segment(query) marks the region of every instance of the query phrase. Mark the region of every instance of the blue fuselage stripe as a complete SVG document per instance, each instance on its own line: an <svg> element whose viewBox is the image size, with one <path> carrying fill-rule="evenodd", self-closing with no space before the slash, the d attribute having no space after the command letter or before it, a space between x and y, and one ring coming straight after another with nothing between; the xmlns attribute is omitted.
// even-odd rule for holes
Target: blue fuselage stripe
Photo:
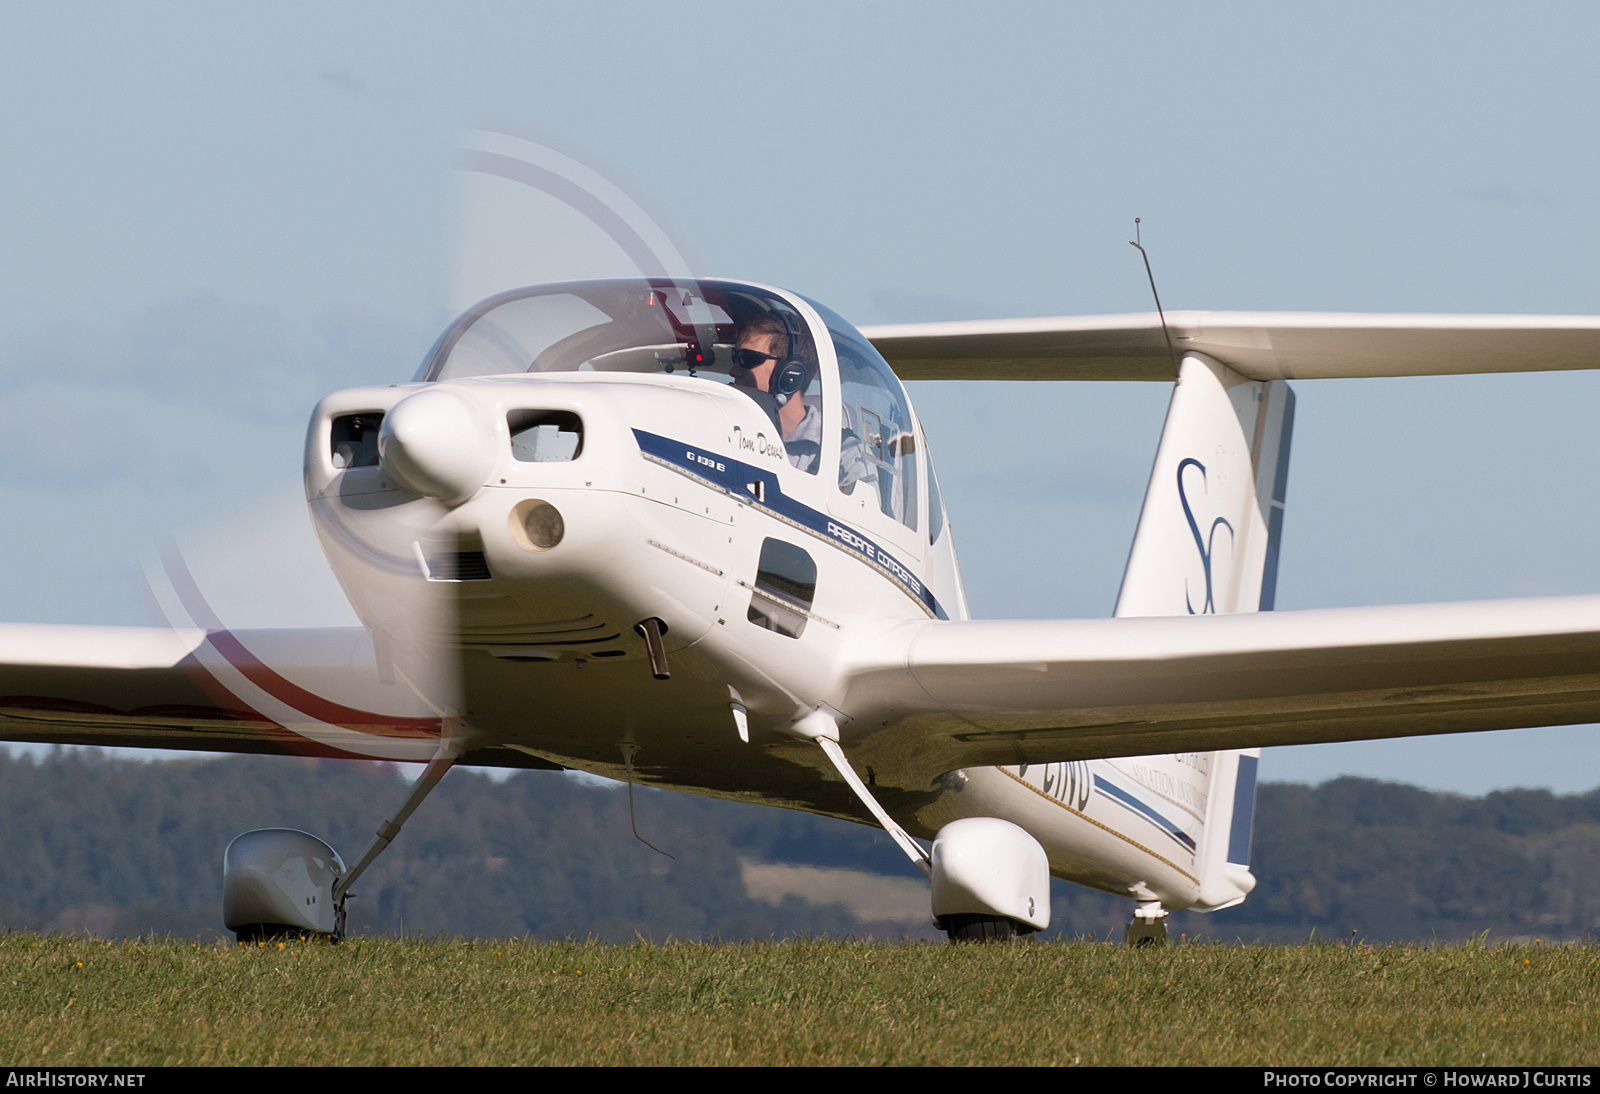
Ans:
<svg viewBox="0 0 1600 1094"><path fill-rule="evenodd" d="M1093 779L1096 790L1104 794L1120 804L1145 817L1161 828L1170 836L1192 852L1196 849L1195 840L1167 818L1134 796L1112 784L1097 774Z"/></svg>
<svg viewBox="0 0 1600 1094"><path fill-rule="evenodd" d="M784 494L776 473L720 455L704 452L682 442L634 428L635 437L644 455L732 496L743 503L800 528L867 563L918 603L931 616L942 620L950 617L912 569L880 545L839 521ZM759 484L759 494L752 489Z"/></svg>

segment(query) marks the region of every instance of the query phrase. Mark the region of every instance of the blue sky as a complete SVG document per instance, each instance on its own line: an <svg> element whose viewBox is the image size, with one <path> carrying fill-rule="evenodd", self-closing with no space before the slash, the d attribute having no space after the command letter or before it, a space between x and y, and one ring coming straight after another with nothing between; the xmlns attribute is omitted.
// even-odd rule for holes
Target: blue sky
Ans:
<svg viewBox="0 0 1600 1094"><path fill-rule="evenodd" d="M1046 5L328 5L21 6L9 12L0 51L0 132L10 169L0 175L0 498L0 619L142 623L136 558L160 536L296 484L303 423L315 398L336 387L406 378L449 314L456 146L463 128L497 118L535 126L581 146L665 213L706 272L788 285L862 322L1146 310L1149 292L1128 238L1140 215L1165 304L1185 308L1581 313L1600 311L1596 40L1600 17L1591 6L1170 4ZM1282 608L1598 591L1593 413L1600 375L1301 383L1279 603ZM989 616L1109 613L1166 402L1159 385L917 385L912 392L931 438L976 612ZM1473 792L1514 784L1586 790L1600 783L1600 751L1589 728L1272 751L1264 777L1318 779L1348 771Z"/></svg>

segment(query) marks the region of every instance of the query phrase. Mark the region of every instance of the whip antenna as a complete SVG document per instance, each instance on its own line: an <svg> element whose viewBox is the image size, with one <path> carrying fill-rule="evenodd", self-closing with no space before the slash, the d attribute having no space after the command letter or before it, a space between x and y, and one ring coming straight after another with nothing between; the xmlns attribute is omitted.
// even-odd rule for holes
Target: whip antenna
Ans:
<svg viewBox="0 0 1600 1094"><path fill-rule="evenodd" d="M1141 252L1152 292L1158 311L1163 333L1176 378L1180 371L1179 363L1156 288L1148 255L1140 241L1140 218L1135 217L1136 240L1129 243Z"/></svg>
<svg viewBox="0 0 1600 1094"><path fill-rule="evenodd" d="M675 856L657 847L638 833L634 809L633 787L634 783L633 757L638 750L637 745L628 741L624 741L619 746L625 759L630 817L633 833L638 841L658 853L675 860Z"/></svg>

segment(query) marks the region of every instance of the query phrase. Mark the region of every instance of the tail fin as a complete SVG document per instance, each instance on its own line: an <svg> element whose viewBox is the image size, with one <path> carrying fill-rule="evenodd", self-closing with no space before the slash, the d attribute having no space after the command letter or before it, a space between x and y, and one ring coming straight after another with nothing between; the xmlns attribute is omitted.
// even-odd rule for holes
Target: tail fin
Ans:
<svg viewBox="0 0 1600 1094"><path fill-rule="evenodd" d="M1167 415L1115 612L1118 617L1230 613L1273 610L1295 402L1293 391L1282 381L1256 382L1199 353L1185 355ZM1256 884L1249 863L1259 750L1212 752L1203 838L1199 848L1200 909L1217 909L1241 902Z"/></svg>
<svg viewBox="0 0 1600 1094"><path fill-rule="evenodd" d="M1240 903L1255 888L1256 881L1249 868L1258 765L1260 749L1212 752L1205 825L1197 859L1200 887L1196 910L1213 911Z"/></svg>
<svg viewBox="0 0 1600 1094"><path fill-rule="evenodd" d="M1254 382L1197 352L1185 356L1169 408L1114 614L1119 617L1233 613L1273 609L1295 397L1284 381Z"/></svg>

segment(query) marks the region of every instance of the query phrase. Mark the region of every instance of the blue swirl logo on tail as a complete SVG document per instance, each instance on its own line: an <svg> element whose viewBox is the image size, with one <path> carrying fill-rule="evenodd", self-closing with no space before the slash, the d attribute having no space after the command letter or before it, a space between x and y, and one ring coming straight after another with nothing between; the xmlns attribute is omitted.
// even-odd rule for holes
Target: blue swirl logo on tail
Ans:
<svg viewBox="0 0 1600 1094"><path fill-rule="evenodd" d="M1184 482L1184 471L1192 465L1200 471L1203 485L1208 487L1206 469L1197 459L1185 458L1179 464L1177 470L1177 486L1184 513L1192 534L1202 563L1205 580L1205 600L1199 613L1193 608L1185 581L1185 603L1190 614L1216 614L1213 592L1212 561L1215 534L1219 526L1228 529L1231 546L1236 535L1231 525L1225 518L1218 517L1213 521L1206 535L1202 534L1187 497Z"/></svg>

